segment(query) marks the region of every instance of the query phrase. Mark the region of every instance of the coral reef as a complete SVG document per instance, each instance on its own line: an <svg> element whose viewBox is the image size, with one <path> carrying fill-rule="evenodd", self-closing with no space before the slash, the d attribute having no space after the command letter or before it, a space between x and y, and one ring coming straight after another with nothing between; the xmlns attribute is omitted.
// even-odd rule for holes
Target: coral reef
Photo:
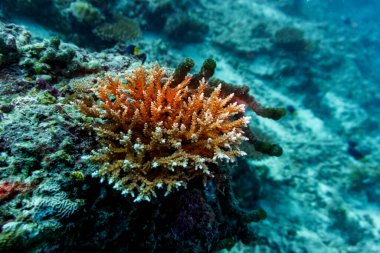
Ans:
<svg viewBox="0 0 380 253"><path fill-rule="evenodd" d="M194 191L182 195L179 200L179 212L175 220L171 225L170 236L174 238L178 238L175 243L177 244L174 248L188 249L192 248L195 252L204 249L210 250L213 245L213 242L217 240L219 236L218 225L218 218L212 208L207 202L200 192ZM191 240L184 240L181 238L188 238Z"/></svg>
<svg viewBox="0 0 380 253"><path fill-rule="evenodd" d="M17 194L25 192L31 189L33 187L29 184L28 184L20 182L2 182L0 185L0 203L7 200L12 198L16 196Z"/></svg>
<svg viewBox="0 0 380 253"><path fill-rule="evenodd" d="M147 28L154 31L164 30L165 25L167 21L172 15L173 13L178 12L178 7L182 5L182 1L178 1L175 5L171 0L165 0L161 1L153 1L140 5L141 11L136 13L141 15L139 19L147 18L146 24Z"/></svg>
<svg viewBox="0 0 380 253"><path fill-rule="evenodd" d="M19 55L17 50L16 41L14 37L10 36L6 36L0 35L0 67L10 63L17 59L18 55Z"/></svg>
<svg viewBox="0 0 380 253"><path fill-rule="evenodd" d="M53 73L58 71L62 71L68 67L72 62L75 55L75 50L67 45L61 45L59 38L52 38L51 40L24 46L20 48L23 56L20 63L24 68L29 69L31 73L38 74L48 74ZM51 67L54 66L54 68Z"/></svg>
<svg viewBox="0 0 380 253"><path fill-rule="evenodd" d="M349 180L350 180L348 188L351 192L362 192L365 194L366 198L369 202L375 203L379 203L380 197L379 184L380 186L380 171L378 165L374 164L362 164L352 167L351 172Z"/></svg>
<svg viewBox="0 0 380 253"><path fill-rule="evenodd" d="M130 20L128 16L120 16L115 7L115 1L72 1L50 0L42 0L30 2L28 1L12 1L6 0L2 7L5 11L6 15L5 19L10 19L14 16L26 17L44 26L49 28L65 40L74 42L87 47L102 48L108 47L113 44L107 42L117 42L127 39L135 39L139 37L141 33L139 25L137 22ZM41 8L47 11L41 13Z"/></svg>
<svg viewBox="0 0 380 253"><path fill-rule="evenodd" d="M379 54L378 3L374 0L358 1L244 0L232 6L230 1L186 0L135 1L115 0L2 0L0 4L0 135L0 252L195 252L332 252L380 252L379 200L379 121L378 116L379 96ZM148 101L133 98L128 92L129 123L137 121L128 141L128 130L117 124L119 113L110 113L103 107L99 89L126 72L133 80L142 66L145 70L145 88L149 87L149 77L155 73L151 59L171 68L162 69L161 90L170 79L167 90L174 91L186 81L188 98L196 95L205 83L203 104L220 87L219 98L224 99L235 93L226 106L236 103L246 110L228 118L231 122L247 116L251 117L249 126L238 128L248 140L241 142L238 148L247 152L246 156L236 158L236 162L214 161L211 152L201 155L212 160L203 162L207 168L194 169L196 159L189 159L187 169L167 163L153 169L154 158L165 160L185 146L193 147L204 139L182 141L180 148L172 139L170 120L148 121L146 132L142 107L150 117L153 107L143 106L157 101L157 94L148 97ZM134 197L122 195L123 189L116 190L118 180L135 174L147 183L167 177L176 183L178 172L182 173L181 186L174 185L166 197L167 183L158 184L148 196L139 196L139 185L133 189ZM119 175L101 174L101 169L128 160L137 166L121 171ZM132 22L136 31L146 33L128 46L132 32L117 28L119 19ZM74 102L98 109L99 117L85 116ZM110 106L124 98L107 95ZM97 171L111 185L90 176ZM131 47L139 48L147 60L130 51ZM120 76L120 87L132 87L129 82ZM161 119L168 119L173 106L161 114ZM166 143L154 142L155 150L148 150L154 137ZM141 120L133 119L137 107ZM199 117L199 126L210 127ZM11 22L29 27L30 31ZM109 164L102 164L102 159L108 160Z"/></svg>
<svg viewBox="0 0 380 253"><path fill-rule="evenodd" d="M168 38L175 42L182 43L189 43L200 42L204 38L208 31L208 25L195 18L184 13L180 13L182 14L173 15L169 17L165 25L164 31Z"/></svg>
<svg viewBox="0 0 380 253"><path fill-rule="evenodd" d="M280 47L289 51L296 52L301 52L305 50L307 48L308 44L304 37L304 33L301 29L293 27L285 27L281 29L277 31L276 31L274 39L275 39L275 43Z"/></svg>
<svg viewBox="0 0 380 253"><path fill-rule="evenodd" d="M166 188L166 194L181 186L186 186L187 182L197 176L209 177L215 173L206 164L211 163L217 164L219 160L234 160L234 156L245 154L237 148L242 141L247 140L242 129L248 124L249 119L240 115L244 114L244 106L231 102L233 94L224 97L220 96L221 86L214 89L209 96L204 94L207 84L204 80L200 81L198 89L189 89L191 76L185 77L183 81L175 87L171 87L173 77L166 75L163 70L157 64L155 68L146 70L142 67L126 77L127 83L123 84L118 77L114 79L109 76L104 80L100 80L100 85L96 94L102 103L98 104L87 96L79 105L81 112L90 117L102 119L105 123L95 122L93 129L97 132L104 147L88 158L93 161L104 165L94 174L103 180L105 178L124 194L136 195L135 201L150 200L152 196L156 196L156 188Z"/></svg>
<svg viewBox="0 0 380 253"><path fill-rule="evenodd" d="M102 22L105 19L100 10L95 7L90 3L81 1L71 3L69 9L70 12L73 16L79 23L83 23L87 25L91 25Z"/></svg>
<svg viewBox="0 0 380 253"><path fill-rule="evenodd" d="M211 92L211 90L221 85L221 94L224 96L229 96L229 94L234 94L232 100L240 104L243 104L250 109L257 115L274 120L278 120L284 116L286 112L284 108L278 108L270 107L266 108L256 101L254 97L249 94L249 87L245 85L243 86L239 86L231 84L217 78L212 78L216 68L216 62L210 58L204 61L200 71L196 74L192 75L189 87L198 88L198 83L202 80L209 80L209 86L206 90L206 94ZM265 140L261 138L248 127L245 127L244 130L249 142L253 147L249 147L250 153L260 153L260 155L278 156L282 156L282 149L279 145L271 143L269 140ZM194 65L194 63L192 59L187 58L181 62L174 71L173 78L174 79L172 84L176 84L190 72Z"/></svg>
<svg viewBox="0 0 380 253"><path fill-rule="evenodd" d="M134 41L140 38L141 32L139 24L133 20L128 18L122 17L118 17L115 21L107 23L102 24L93 29L93 33L99 37L104 40L116 42L121 42L125 43L129 42Z"/></svg>
<svg viewBox="0 0 380 253"><path fill-rule="evenodd" d="M44 219L46 219L50 216L54 216L58 219L65 219L69 218L78 212L81 206L83 206L83 201L73 201L68 198L67 194L61 192L51 196L46 196L34 199L35 213L33 218L37 221Z"/></svg>

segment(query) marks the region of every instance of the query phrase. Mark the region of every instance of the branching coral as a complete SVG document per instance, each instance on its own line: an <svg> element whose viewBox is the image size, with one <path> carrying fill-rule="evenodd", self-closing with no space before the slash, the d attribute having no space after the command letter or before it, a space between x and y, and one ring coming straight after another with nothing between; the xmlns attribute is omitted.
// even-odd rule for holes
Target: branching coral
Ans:
<svg viewBox="0 0 380 253"><path fill-rule="evenodd" d="M208 81L208 87L205 93L208 94L217 86L222 85L221 96L227 96L233 92L234 96L232 100L245 105L259 116L274 120L278 120L285 115L285 108L265 107L258 103L254 97L249 94L249 87L245 85L241 86L237 86L216 78L212 78L216 68L216 62L210 58L205 60L199 72L192 76L189 87L196 89L199 85L200 80L204 79ZM248 127L244 129L246 135L249 139L249 143L252 144L255 154L260 156L264 155L275 156L281 156L282 152L282 149L279 145L268 142L262 139L258 138L257 134ZM194 66L194 60L187 58L177 66L174 72L174 80L172 85L175 85L185 78Z"/></svg>
<svg viewBox="0 0 380 253"><path fill-rule="evenodd" d="M213 176L213 172L209 165L224 160L233 161L235 156L245 154L237 148L241 142L247 140L242 129L247 125L249 118L244 116L245 106L232 101L234 95L221 96L221 86L216 87L209 93L205 93L206 88L211 89L203 79L199 83L199 87L192 90L189 86L192 76L186 76L179 84L172 87L173 76L167 76L162 68L157 65L151 69L139 68L130 75L126 75L126 84L117 77L112 79L108 74L104 80L100 80L100 85L97 89L97 94L100 104L89 97L78 102L80 111L87 116L97 119L96 124L92 125L104 147L88 157L92 162L101 164L100 169L93 174L104 180L105 178L125 195L130 194L135 197L135 201L150 200L152 196L156 196L156 190L160 188L166 189L166 194L180 187L185 187L188 181L196 177L202 177L206 179Z"/></svg>

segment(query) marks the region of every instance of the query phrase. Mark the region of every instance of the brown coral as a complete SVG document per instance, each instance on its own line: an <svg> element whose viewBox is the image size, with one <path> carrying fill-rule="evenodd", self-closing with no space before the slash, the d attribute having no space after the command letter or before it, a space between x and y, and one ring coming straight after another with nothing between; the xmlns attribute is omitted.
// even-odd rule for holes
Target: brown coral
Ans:
<svg viewBox="0 0 380 253"><path fill-rule="evenodd" d="M31 189L34 185L29 184L15 181L6 181L0 183L0 203L7 200L11 199L17 195L17 194L25 192Z"/></svg>
<svg viewBox="0 0 380 253"><path fill-rule="evenodd" d="M94 29L93 28L93 33L102 39L108 41L123 42L137 40L141 35L141 30L139 24L133 20L123 17L119 17L114 21L110 23L106 23L102 24Z"/></svg>
<svg viewBox="0 0 380 253"><path fill-rule="evenodd" d="M101 164L101 168L93 174L102 180L106 179L124 194L130 194L135 197L135 201L150 200L158 188L166 188L166 193L183 186L194 177L201 176L205 178L212 177L213 173L207 164L213 163L217 164L219 160L234 160L234 156L245 154L237 148L241 142L248 139L243 135L243 127L247 125L249 118L240 116L244 114L245 106L232 101L233 94L226 97L221 97L221 86L217 87L207 96L204 92L208 85L203 79L196 91L188 88L192 76L187 76L183 81L174 87L170 87L174 77L168 77L162 69L156 64L155 68L146 70L142 67L136 70L130 75L126 75L126 83L121 82L118 76L114 79L107 75L105 80L100 80L100 85L97 89L97 96L100 100L100 104L88 99L79 102L80 111L90 117L97 118L98 123L93 126L104 146L89 157L91 161Z"/></svg>

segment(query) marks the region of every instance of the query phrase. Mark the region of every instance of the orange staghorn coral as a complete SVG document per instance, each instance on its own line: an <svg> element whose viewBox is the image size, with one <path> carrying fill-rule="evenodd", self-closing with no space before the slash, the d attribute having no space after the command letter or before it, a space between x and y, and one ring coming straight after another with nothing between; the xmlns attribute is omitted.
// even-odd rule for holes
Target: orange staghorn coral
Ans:
<svg viewBox="0 0 380 253"><path fill-rule="evenodd" d="M112 78L106 74L105 80L99 80L100 85L96 91L100 104L88 97L78 102L80 110L85 115L96 119L96 123L90 126L97 132L103 147L89 156L90 161L101 164L100 169L92 175L106 180L125 195L130 194L136 201L149 200L156 196L156 189L163 188L168 193L180 187L186 187L187 182L196 177L211 178L214 172L209 165L224 160L233 161L235 156L246 154L237 148L241 142L247 140L242 129L249 123L249 117L243 117L245 109L244 105L232 101L234 94L222 97L220 85L213 89L211 93L205 93L206 88L211 89L205 81L201 80L198 87L193 90L188 87L192 76L187 76L179 83L172 88L173 77L166 75L163 69L157 65L153 68L145 70L142 66L126 77L126 82L122 82L118 77Z"/></svg>

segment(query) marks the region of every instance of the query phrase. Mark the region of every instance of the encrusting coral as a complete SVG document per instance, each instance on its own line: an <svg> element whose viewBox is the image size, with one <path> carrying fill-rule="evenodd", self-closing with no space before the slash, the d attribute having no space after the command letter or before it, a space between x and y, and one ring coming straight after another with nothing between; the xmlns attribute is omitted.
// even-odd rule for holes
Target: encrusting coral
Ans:
<svg viewBox="0 0 380 253"><path fill-rule="evenodd" d="M240 143L249 139L244 136L243 130L249 121L249 117L244 117L245 106L233 101L233 94L226 96L221 95L221 86L212 88L212 92L204 92L210 88L204 79L199 81L199 86L195 89L190 89L191 75L186 76L182 81L172 88L173 76L168 76L163 69L157 65L149 70L141 67L130 74L126 76L126 83L122 82L119 77L113 78L107 75L104 80L99 80L100 86L95 90L99 103L90 96L85 96L77 102L80 110L84 115L94 118L94 122L90 126L96 132L103 147L87 157L90 161L100 164L100 169L92 175L106 180L125 195L130 194L136 202L143 200L149 201L152 197L157 196L156 191L161 188L168 193L180 187L186 187L187 182L196 177L201 177L205 180L213 176L214 172L209 165L213 163L217 164L222 160L233 161L236 156L246 154L238 148Z"/></svg>

